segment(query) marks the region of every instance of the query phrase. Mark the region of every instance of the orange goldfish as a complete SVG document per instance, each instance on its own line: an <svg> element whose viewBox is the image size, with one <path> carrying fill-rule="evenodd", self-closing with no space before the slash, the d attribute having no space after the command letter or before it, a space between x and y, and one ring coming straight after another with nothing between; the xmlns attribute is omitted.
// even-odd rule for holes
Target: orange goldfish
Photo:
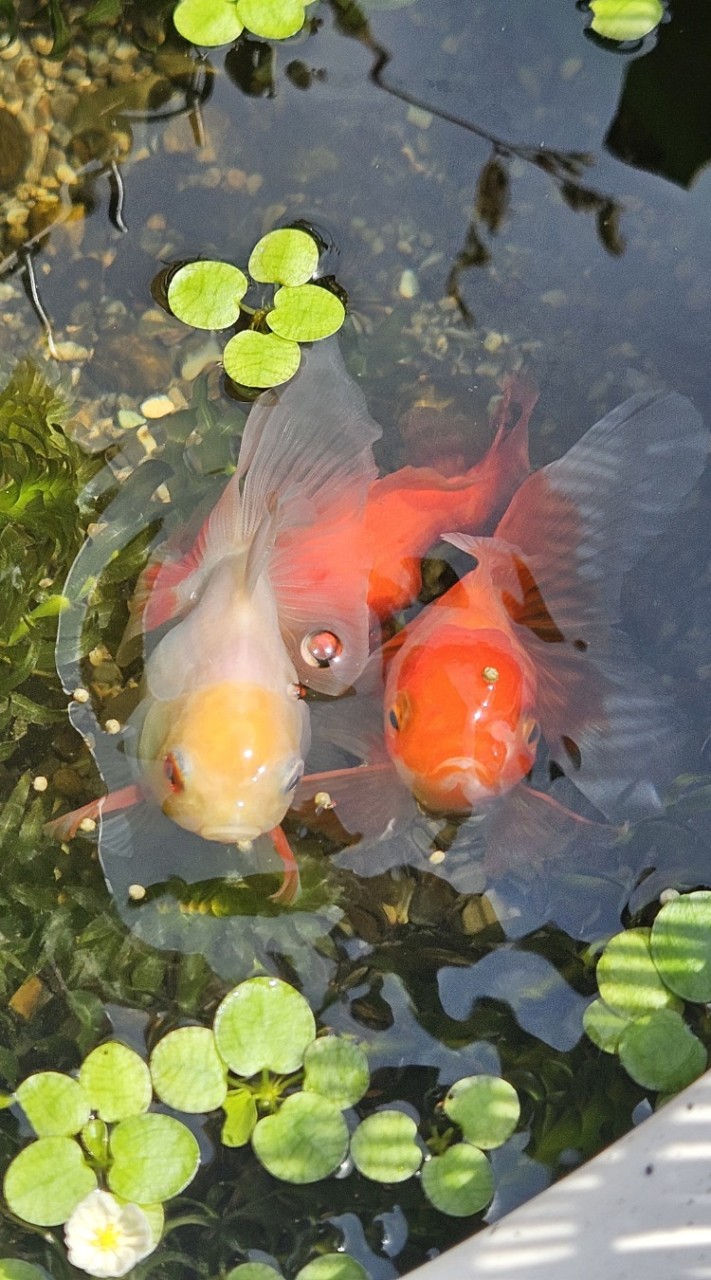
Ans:
<svg viewBox="0 0 711 1280"><path fill-rule="evenodd" d="M362 393L345 374L336 343L321 343L308 354L298 375L285 389L262 396L250 411L235 474L200 532L175 599L184 615L151 651L145 664L141 702L128 727L127 743L132 749L139 781L49 825L60 839L74 834L80 821L151 796L171 819L208 840L241 844L268 832L286 868L280 895L289 902L299 886L296 864L279 824L290 806L309 744L309 717L299 676L305 638L318 654L321 634L339 636L340 651L308 671L312 686L335 695L349 685L366 660L368 649L367 583L370 566L356 547L343 570L349 586L347 609L317 591L306 590L299 565L287 559L286 534L297 527L315 530L344 517L361 522L366 493L376 474L371 445L381 431L368 415Z"/></svg>
<svg viewBox="0 0 711 1280"><path fill-rule="evenodd" d="M338 706L328 709L337 745L370 764L304 778L300 799L322 791L347 829L373 833L373 816L401 808L396 776L425 810L451 814L481 812L490 817L489 834L500 855L535 856L553 848L562 817L573 818L549 796L522 785L532 768L542 736L550 757L605 819L619 820L658 802L654 785L672 776L679 745L673 709L634 655L618 623L622 577L658 535L702 472L708 449L708 433L689 399L671 394L637 394L597 423L561 458L533 474L519 488L492 538L447 533L446 539L476 559L476 567L404 629L382 653L384 701L380 745L372 731L373 676L359 715L356 700L349 700L347 720L337 727Z"/></svg>

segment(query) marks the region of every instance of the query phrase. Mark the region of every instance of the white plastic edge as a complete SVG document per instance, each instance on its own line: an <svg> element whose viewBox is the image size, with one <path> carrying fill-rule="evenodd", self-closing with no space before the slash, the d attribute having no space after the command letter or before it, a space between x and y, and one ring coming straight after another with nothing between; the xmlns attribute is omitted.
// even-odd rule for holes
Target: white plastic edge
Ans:
<svg viewBox="0 0 711 1280"><path fill-rule="evenodd" d="M711 1070L654 1115L583 1166L483 1231L409 1274L409 1280L609 1280L711 1280Z"/></svg>

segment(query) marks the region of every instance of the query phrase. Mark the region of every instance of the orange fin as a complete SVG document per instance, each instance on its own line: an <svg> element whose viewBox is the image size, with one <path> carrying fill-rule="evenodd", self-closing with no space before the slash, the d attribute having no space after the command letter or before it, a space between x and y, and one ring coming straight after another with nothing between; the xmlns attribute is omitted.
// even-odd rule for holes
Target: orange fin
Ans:
<svg viewBox="0 0 711 1280"><path fill-rule="evenodd" d="M290 905L296 898L300 891L300 882L299 871L295 856L287 838L282 828L279 826L271 830L268 834L284 866L283 880L279 890L270 896L272 900L278 901L284 905Z"/></svg>
<svg viewBox="0 0 711 1280"><path fill-rule="evenodd" d="M44 830L54 838L60 841L72 840L77 834L83 821L97 822L104 814L127 808L144 800L143 790L137 784L131 784L116 791L92 801L78 809L70 812L45 824Z"/></svg>

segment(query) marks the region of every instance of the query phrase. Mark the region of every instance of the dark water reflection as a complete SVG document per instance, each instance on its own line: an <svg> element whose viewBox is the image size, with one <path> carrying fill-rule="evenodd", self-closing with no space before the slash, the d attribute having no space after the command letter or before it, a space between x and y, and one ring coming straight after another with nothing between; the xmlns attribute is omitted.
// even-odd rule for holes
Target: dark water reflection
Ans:
<svg viewBox="0 0 711 1280"><path fill-rule="evenodd" d="M100 87L79 112L97 115L125 142L90 158L99 168L63 194L85 217L59 226L33 246L37 284L57 342L74 342L86 355L67 359L85 433L95 448L119 442L131 465L142 449L116 427L117 413L172 388L187 407L204 353L214 360L221 347L156 311L150 286L166 261L206 254L245 263L259 234L296 217L312 221L334 244L331 263L352 304L342 346L385 433L379 458L385 470L411 460L399 425L419 397L444 399L486 441L485 406L503 370L527 364L542 392L531 433L536 466L558 456L604 411L637 389L666 385L692 397L710 423L711 253L709 237L708 17L691 1L675 4L671 22L627 57L584 39L584 16L573 4L455 0L363 14L322 0L315 30L279 49L251 46L209 54L209 69L178 49L160 56L176 100L120 102ZM103 826L100 861L120 919L136 938L162 951L201 956L223 986L264 967L300 984L325 1023L369 1042L381 1100L409 1100L471 1072L503 1069L524 1095L526 1138L496 1157L508 1170L490 1215L495 1216L628 1127L642 1093L582 1037L581 1012L595 988L583 944L612 932L669 886L708 883L708 831L704 808L641 824L628 843L593 864L583 849L554 872L522 869L491 879L476 858L476 825L462 825L438 860L437 831L424 819L408 837L352 851L302 832L304 900L289 912L269 903L274 867L258 848L252 865L180 831L156 812L110 817ZM623 602L625 626L690 719L690 746L678 772L709 772L711 597L707 534L711 488L709 478L629 580ZM92 573L160 513L151 496L163 478L177 476L167 517L178 521L200 501L209 504L233 455L241 414L211 374L205 384L229 427L190 434L198 419L164 420L153 432L156 454L127 484ZM294 1193L295 1213L328 1220L339 1238L358 1237L375 1275L394 1275L371 1188L354 1216L346 1179L322 1209ZM421 1197L405 1194L381 1213L405 1215L408 1244L392 1254L399 1271L472 1228L428 1212L420 1223ZM8 318L3 352L43 359L44 341L7 240L2 302ZM83 655L102 638L115 653L129 583L124 581L74 638ZM99 738L98 761L107 783L121 785L122 761L87 708L77 715L79 730ZM68 691L88 676L75 651L62 673ZM104 973L94 983L105 1000L112 978ZM0 64L0 85L15 73L10 60ZM131 900L129 886L146 887L145 901Z"/></svg>

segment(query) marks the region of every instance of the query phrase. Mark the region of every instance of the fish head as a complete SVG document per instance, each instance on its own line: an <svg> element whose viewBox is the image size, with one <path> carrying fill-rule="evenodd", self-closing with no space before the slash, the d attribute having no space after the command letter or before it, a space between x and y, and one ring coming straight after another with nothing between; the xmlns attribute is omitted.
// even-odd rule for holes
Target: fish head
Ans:
<svg viewBox="0 0 711 1280"><path fill-rule="evenodd" d="M416 635L403 645L390 669L385 692L385 736L387 749L400 776L423 806L436 812L470 812L515 785L531 770L540 730L535 716L535 681L530 663L503 631L472 630L447 624L420 642Z"/></svg>
<svg viewBox="0 0 711 1280"><path fill-rule="evenodd" d="M307 713L294 687L285 689L283 694L260 685L230 681L197 688L169 701L154 701L145 718L139 748L154 792L165 814L183 827L207 839L226 843L250 841L278 825L291 805L295 788L303 772L308 735Z"/></svg>

